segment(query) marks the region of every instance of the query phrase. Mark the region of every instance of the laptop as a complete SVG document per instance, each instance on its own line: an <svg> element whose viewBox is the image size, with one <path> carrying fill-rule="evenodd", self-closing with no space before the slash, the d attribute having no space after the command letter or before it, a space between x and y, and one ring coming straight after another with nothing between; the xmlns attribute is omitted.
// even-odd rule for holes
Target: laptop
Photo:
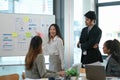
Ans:
<svg viewBox="0 0 120 80"><path fill-rule="evenodd" d="M89 80L106 80L106 75L104 66L98 65L93 65L87 64L89 65L85 65L86 74L86 78Z"/></svg>

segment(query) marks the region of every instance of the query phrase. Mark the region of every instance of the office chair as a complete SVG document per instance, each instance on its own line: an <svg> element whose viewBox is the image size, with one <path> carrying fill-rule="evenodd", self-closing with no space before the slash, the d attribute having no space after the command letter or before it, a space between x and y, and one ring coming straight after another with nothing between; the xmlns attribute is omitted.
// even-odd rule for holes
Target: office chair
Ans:
<svg viewBox="0 0 120 80"><path fill-rule="evenodd" d="M0 76L0 80L19 80L19 75L15 73L16 74L12 74Z"/></svg>

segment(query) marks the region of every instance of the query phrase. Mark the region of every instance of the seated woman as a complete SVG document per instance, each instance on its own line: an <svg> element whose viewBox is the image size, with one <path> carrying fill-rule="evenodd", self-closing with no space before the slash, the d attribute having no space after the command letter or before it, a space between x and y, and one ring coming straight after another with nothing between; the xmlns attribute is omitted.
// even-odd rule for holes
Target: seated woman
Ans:
<svg viewBox="0 0 120 80"><path fill-rule="evenodd" d="M65 72L63 71L58 72L54 72L46 70L44 57L42 53L42 41L41 37L37 36L34 36L31 40L29 49L27 54L25 58L25 72L26 78L35 79L45 78L50 77L55 77L64 76L65 74Z"/></svg>
<svg viewBox="0 0 120 80"><path fill-rule="evenodd" d="M108 55L108 56L104 62L106 61L106 67L105 65L106 69L106 76L120 77L120 42L118 40L114 39L115 40L108 40L104 43L103 48L103 52Z"/></svg>

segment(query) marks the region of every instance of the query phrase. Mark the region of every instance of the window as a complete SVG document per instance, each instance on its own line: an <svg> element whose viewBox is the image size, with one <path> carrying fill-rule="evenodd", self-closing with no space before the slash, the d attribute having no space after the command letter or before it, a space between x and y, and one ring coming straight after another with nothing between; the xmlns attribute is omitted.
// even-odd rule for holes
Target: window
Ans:
<svg viewBox="0 0 120 80"><path fill-rule="evenodd" d="M0 12L5 13L21 13L36 14L53 14L53 0L0 0Z"/></svg>
<svg viewBox="0 0 120 80"><path fill-rule="evenodd" d="M52 6L53 8L53 4L52 0L18 0L20 1L15 1L15 5L14 10L15 13L26 13L39 14L53 14L53 10Z"/></svg>
<svg viewBox="0 0 120 80"><path fill-rule="evenodd" d="M81 31L84 26L83 27L84 22L81 21L83 21L83 17L82 10L83 12L82 7L82 0L74 0L74 63L80 63L81 56L80 51L81 53L81 49L79 48L77 48L77 43L79 40L80 35Z"/></svg>
<svg viewBox="0 0 120 80"><path fill-rule="evenodd" d="M110 2L118 1L120 0L98 0L98 3Z"/></svg>
<svg viewBox="0 0 120 80"><path fill-rule="evenodd" d="M99 26L102 30L103 31L102 34L102 38L100 44L100 48L103 55L104 55L102 48L105 41L111 39L116 39L120 40L120 25L119 21L120 17L119 15L120 13L119 8L120 10L120 0L119 3L114 0L114 2L114 4L110 3L109 4L108 6L108 2L102 3L98 3L98 22ZM109 0L109 1L113 1L113 0ZM102 5L103 3L104 5L105 6Z"/></svg>

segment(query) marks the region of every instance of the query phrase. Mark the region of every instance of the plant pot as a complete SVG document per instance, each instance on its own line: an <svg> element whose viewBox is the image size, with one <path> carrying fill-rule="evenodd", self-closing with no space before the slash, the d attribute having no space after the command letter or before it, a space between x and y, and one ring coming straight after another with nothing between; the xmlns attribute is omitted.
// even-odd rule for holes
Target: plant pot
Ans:
<svg viewBox="0 0 120 80"><path fill-rule="evenodd" d="M77 80L77 77L76 76L72 76L71 75L70 80Z"/></svg>

